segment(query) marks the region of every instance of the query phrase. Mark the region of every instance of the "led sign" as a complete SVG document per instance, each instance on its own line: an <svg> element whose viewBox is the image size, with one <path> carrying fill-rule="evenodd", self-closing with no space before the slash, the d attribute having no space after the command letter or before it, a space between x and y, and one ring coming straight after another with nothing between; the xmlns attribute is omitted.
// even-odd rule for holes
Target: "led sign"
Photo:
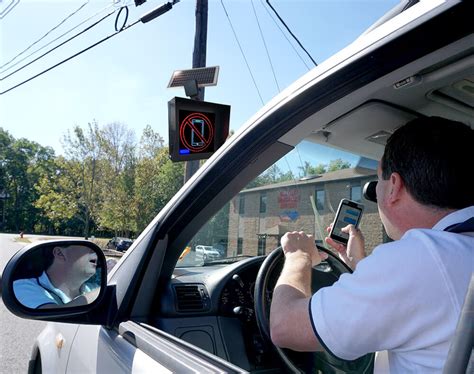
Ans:
<svg viewBox="0 0 474 374"><path fill-rule="evenodd" d="M176 97L168 102L169 118L169 145L170 157L172 161L184 161L209 158L225 141L228 135L229 127L230 106L226 105Z"/></svg>

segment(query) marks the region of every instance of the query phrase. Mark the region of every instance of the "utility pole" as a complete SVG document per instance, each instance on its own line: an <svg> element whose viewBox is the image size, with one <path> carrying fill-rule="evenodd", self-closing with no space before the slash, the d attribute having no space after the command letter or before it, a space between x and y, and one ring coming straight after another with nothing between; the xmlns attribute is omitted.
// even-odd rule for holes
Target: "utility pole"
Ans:
<svg viewBox="0 0 474 374"><path fill-rule="evenodd" d="M196 7L195 16L196 20L195 35L192 68L200 68L206 66L207 31L208 17L208 0L196 0ZM200 160L185 161L185 177L184 182L186 183L195 173L198 169ZM204 101L204 87L198 87L198 94L195 98L195 100Z"/></svg>

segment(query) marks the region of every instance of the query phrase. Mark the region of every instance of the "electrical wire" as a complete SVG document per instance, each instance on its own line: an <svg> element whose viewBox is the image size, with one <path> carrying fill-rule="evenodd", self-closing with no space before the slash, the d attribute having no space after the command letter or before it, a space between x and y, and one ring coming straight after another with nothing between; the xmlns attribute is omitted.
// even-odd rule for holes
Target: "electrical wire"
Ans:
<svg viewBox="0 0 474 374"><path fill-rule="evenodd" d="M0 92L0 96L1 95L5 94L25 84L46 73L89 50L119 34L122 32L127 30L139 23L139 22L146 23L160 16L168 11L172 9L173 6L181 0L173 0L158 7L147 13L133 23L106 37L93 44L88 47L65 59L54 65L31 77L4 91Z"/></svg>
<svg viewBox="0 0 474 374"><path fill-rule="evenodd" d="M115 6L113 5L115 4L111 4L86 19L64 33L49 42L41 47L37 49L14 64L1 71L0 70L0 74L2 74L12 69L19 64L55 42L71 32L98 15L102 13L108 9ZM5 79L7 77L4 77L0 79L1 80ZM72 40L74 38L72 38L68 40ZM47 53L43 55L44 57ZM17 70L18 71L22 69Z"/></svg>
<svg viewBox="0 0 474 374"><path fill-rule="evenodd" d="M301 56L293 44L289 39L286 34L278 23L265 5L264 0L260 0L261 3L263 7L269 16L278 28L282 34L294 51L299 58L306 67L308 71L311 69L306 62Z"/></svg>
<svg viewBox="0 0 474 374"><path fill-rule="evenodd" d="M2 19L7 15L19 4L20 0L12 0L8 6L2 11L0 13L0 19Z"/></svg>
<svg viewBox="0 0 474 374"><path fill-rule="evenodd" d="M278 92L280 92L281 91L275 72L272 62L263 33L260 24L255 8L253 1L254 0L251 0L251 3L252 7L256 20L259 30L265 49L269 62L271 69L277 88Z"/></svg>
<svg viewBox="0 0 474 374"><path fill-rule="evenodd" d="M51 29L45 34L40 38L34 42L29 46L6 63L1 66L0 67L1 70L3 68L12 62L17 58L23 54L47 36L53 31L55 30L64 23L71 17L77 13L90 2L88 0L84 3L77 9L72 13L65 18L58 24Z"/></svg>
<svg viewBox="0 0 474 374"><path fill-rule="evenodd" d="M298 44L309 57L314 64L316 67L317 65L317 64L310 54L304 47L300 41L298 39L280 16L273 6L271 5L270 0L266 0L266 2L272 10L276 15L280 21L285 27Z"/></svg>
<svg viewBox="0 0 474 374"><path fill-rule="evenodd" d="M249 72L262 104L264 106L264 102L259 89L257 85L246 57L244 52L239 41L236 33L226 8L223 2L223 0L220 0L225 13L229 22L231 28L240 50L246 64Z"/></svg>
<svg viewBox="0 0 474 374"><path fill-rule="evenodd" d="M0 96L7 93L38 77L72 59L91 49L100 44L111 38L128 29L140 22L138 19L137 21L130 25L124 28L119 31L104 38L84 49L71 56L52 66L20 83L4 91L0 92Z"/></svg>
<svg viewBox="0 0 474 374"><path fill-rule="evenodd" d="M128 6L124 6L122 7L121 7L117 15L115 22L115 31L117 31L121 30L125 27L128 20L129 12ZM122 12L125 8L125 17L121 27L119 29L118 26L118 21Z"/></svg>
<svg viewBox="0 0 474 374"><path fill-rule="evenodd" d="M43 54L12 72L5 76L1 77L0 76L0 81L2 81L8 78L18 72L44 57L58 48L66 44L77 37L93 28L110 16L115 13L115 10L114 10L103 17L94 23L90 25L78 33L74 35L68 39L54 47ZM9 69L5 70L6 71Z"/></svg>

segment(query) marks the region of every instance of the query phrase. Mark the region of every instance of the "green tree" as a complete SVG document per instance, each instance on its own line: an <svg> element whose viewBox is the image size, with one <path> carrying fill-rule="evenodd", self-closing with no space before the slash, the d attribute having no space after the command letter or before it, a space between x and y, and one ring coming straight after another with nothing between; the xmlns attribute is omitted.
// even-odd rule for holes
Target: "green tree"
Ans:
<svg viewBox="0 0 474 374"><path fill-rule="evenodd" d="M68 131L64 137L62 142L66 157L70 162L66 171L77 190L68 192L78 196L77 202L78 206L78 216L83 225L83 235L87 238L90 234L91 223L97 215L101 208L101 202L99 198L98 181L101 176L101 139L97 122L93 121L85 130L79 126L75 126L72 133Z"/></svg>
<svg viewBox="0 0 474 374"><path fill-rule="evenodd" d="M36 186L39 196L34 205L43 212L43 216L47 218L47 231L50 233L59 233L61 229L64 228L68 221L74 218L79 213L78 200L80 198L77 178L74 178L74 169L79 169L73 165L74 161L66 161L63 157L59 157L54 161L55 168L54 172L42 176Z"/></svg>
<svg viewBox="0 0 474 374"><path fill-rule="evenodd" d="M339 159L331 160L329 163L328 168L327 166L327 171L330 172L343 169L350 168L351 166L350 162L342 160L341 158L337 158Z"/></svg>
<svg viewBox="0 0 474 374"><path fill-rule="evenodd" d="M301 170L300 177L305 177L313 175L320 175L326 172L326 167L324 164L320 164L316 166L310 165L312 164L308 161L304 161L304 166L297 167Z"/></svg>
<svg viewBox="0 0 474 374"><path fill-rule="evenodd" d="M100 228L113 231L117 235L126 236L130 236L130 232L136 232L135 178L136 159L135 155L136 147L135 137L134 133L121 123L115 122L106 125L98 131L101 146L102 172L101 177L98 182L98 186L101 202L101 208L97 213L97 221Z"/></svg>
<svg viewBox="0 0 474 374"><path fill-rule="evenodd" d="M139 157L142 159L146 158L151 159L157 156L157 155L164 145L164 140L162 136L158 133L154 131L150 125L147 125L144 130L139 143Z"/></svg>
<svg viewBox="0 0 474 374"><path fill-rule="evenodd" d="M184 165L182 162L174 163L168 158L169 152L167 147L157 148L152 152L142 152L136 167L135 189L137 220L136 226L138 232L143 230L174 195L183 185ZM152 158L147 157L154 153L156 155Z"/></svg>
<svg viewBox="0 0 474 374"><path fill-rule="evenodd" d="M14 231L24 230L32 232L36 224L40 218L40 213L33 204L37 197L35 186L42 174L51 170L51 164L54 157L54 151L49 147L43 147L37 143L24 139L15 140L9 133L0 128L0 191L3 197L8 199L2 201L2 213L1 220L3 229Z"/></svg>
<svg viewBox="0 0 474 374"><path fill-rule="evenodd" d="M294 173L290 170L286 172L282 172L278 165L274 164L274 165L270 166L266 171L249 183L245 188L253 188L277 183L286 181L290 181L295 179Z"/></svg>

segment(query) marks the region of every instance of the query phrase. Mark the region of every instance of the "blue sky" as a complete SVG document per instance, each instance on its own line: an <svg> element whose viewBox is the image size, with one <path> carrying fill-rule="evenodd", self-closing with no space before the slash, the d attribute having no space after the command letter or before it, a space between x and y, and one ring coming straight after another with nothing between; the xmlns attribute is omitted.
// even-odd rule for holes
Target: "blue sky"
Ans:
<svg viewBox="0 0 474 374"><path fill-rule="evenodd" d="M55 149L57 154L63 153L60 140L69 129L76 125L85 126L94 119L101 125L120 121L135 131L137 140L148 123L168 141L168 123L167 102L174 96L186 97L182 88L167 89L167 85L173 70L191 68L195 26L194 22L195 0L181 0L166 14L146 24L139 24L38 78L0 97L0 125L16 138L24 137ZM285 30L291 46L268 13L264 0L223 0L255 79L262 98L258 95L231 29L220 0L209 0L209 10L207 52L207 66L220 65L218 86L206 88L206 100L232 105L230 128L236 130L254 113L279 92L275 82L251 3L255 8L279 85L282 89L307 72L312 63ZM397 4L399 0L271 0L272 4L312 56L319 63L349 44L386 12ZM18 4L0 21L0 66L7 62L82 5L87 3L79 12L14 62L27 55L106 7L110 11L117 8L107 1L40 0L19 0ZM27 68L0 82L0 92L30 77L114 32L115 14L96 27ZM138 8L130 0L128 25L150 10L164 1L149 0ZM68 38L87 26L99 16L69 33ZM0 79L10 72L8 65L0 69ZM12 0L0 0L0 11L6 7ZM29 59L35 58L64 39L62 39ZM18 68L30 60L25 60Z"/></svg>

